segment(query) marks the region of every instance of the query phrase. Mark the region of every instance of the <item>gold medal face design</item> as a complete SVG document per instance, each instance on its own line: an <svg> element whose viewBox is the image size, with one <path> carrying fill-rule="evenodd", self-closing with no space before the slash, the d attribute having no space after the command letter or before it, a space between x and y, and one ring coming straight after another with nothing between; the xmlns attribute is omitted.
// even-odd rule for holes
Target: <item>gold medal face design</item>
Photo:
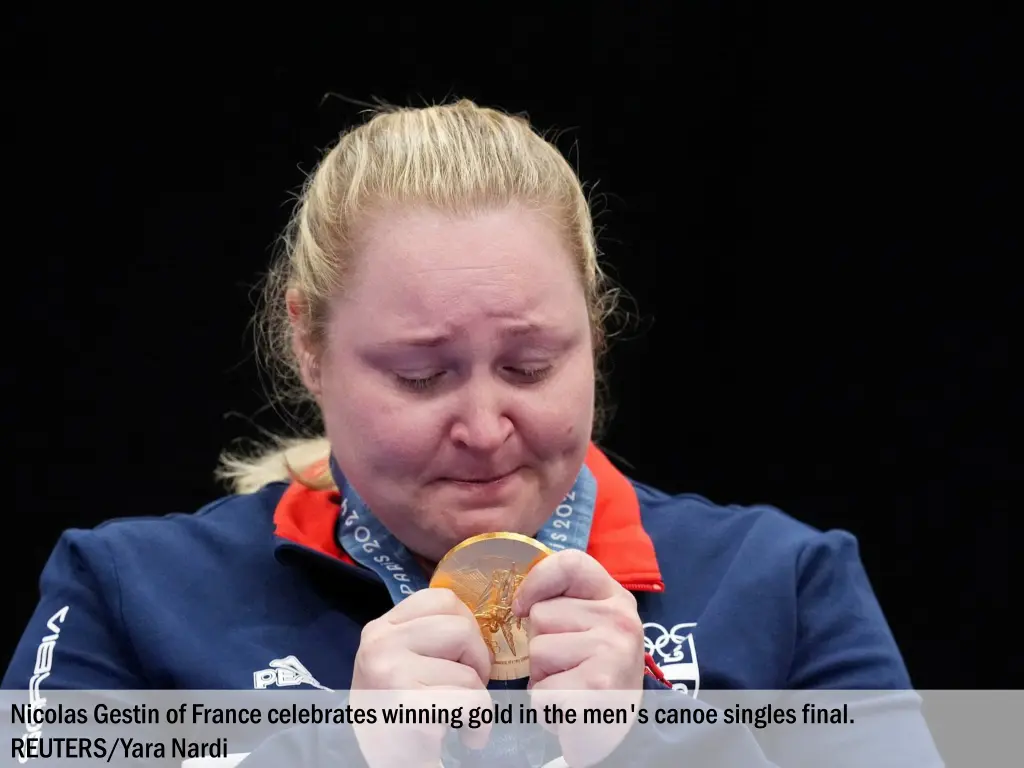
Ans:
<svg viewBox="0 0 1024 768"><path fill-rule="evenodd" d="M479 625L483 638L495 656L490 675L492 680L512 680L529 676L528 619L518 619L512 611L512 604L519 585L533 566L553 551L532 538L514 533L487 533L469 539L454 547L439 563L430 581L430 586L451 589L472 611Z"/></svg>

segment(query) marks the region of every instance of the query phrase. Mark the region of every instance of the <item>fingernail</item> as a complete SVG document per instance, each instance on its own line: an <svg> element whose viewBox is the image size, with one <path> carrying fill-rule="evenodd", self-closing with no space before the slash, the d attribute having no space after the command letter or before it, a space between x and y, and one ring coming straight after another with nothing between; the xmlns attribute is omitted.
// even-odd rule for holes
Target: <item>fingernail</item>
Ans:
<svg viewBox="0 0 1024 768"><path fill-rule="evenodd" d="M518 597L513 600L512 606L512 610L514 614L518 616L521 615L521 603Z"/></svg>

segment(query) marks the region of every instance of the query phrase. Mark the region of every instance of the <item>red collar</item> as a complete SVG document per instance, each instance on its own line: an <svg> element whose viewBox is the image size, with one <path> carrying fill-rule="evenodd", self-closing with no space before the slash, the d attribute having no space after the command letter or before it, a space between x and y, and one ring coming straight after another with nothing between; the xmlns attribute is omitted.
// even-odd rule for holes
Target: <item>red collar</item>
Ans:
<svg viewBox="0 0 1024 768"><path fill-rule="evenodd" d="M638 498L630 481L616 469L602 452L592 443L586 458L586 464L597 480L598 492L587 552L605 567L610 574L626 588L635 591L663 592L664 588L652 541L642 526ZM336 490L316 491L293 481L281 498L275 510L274 519L277 536L352 565L353 561L338 547L334 533L341 501Z"/></svg>

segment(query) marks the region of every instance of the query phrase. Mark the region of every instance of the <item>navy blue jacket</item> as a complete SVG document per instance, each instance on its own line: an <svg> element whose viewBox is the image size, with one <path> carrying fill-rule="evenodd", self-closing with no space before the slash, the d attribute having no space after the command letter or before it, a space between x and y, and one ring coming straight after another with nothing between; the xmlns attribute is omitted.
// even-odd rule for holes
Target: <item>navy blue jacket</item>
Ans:
<svg viewBox="0 0 1024 768"><path fill-rule="evenodd" d="M363 626L393 606L378 576L354 564L335 543L338 494L312 491L298 484L274 483L251 495L230 495L192 513L108 521L90 530L69 530L61 536L40 578L41 599L2 680L5 689L256 689L308 687L348 689ZM911 689L907 670L860 561L855 537L843 531L820 532L771 507L722 507L696 495L668 495L622 476L595 447L587 460L598 481L598 499L588 551L637 596L652 668L681 694L699 699L701 689ZM38 666L44 637L52 643L44 669Z"/></svg>

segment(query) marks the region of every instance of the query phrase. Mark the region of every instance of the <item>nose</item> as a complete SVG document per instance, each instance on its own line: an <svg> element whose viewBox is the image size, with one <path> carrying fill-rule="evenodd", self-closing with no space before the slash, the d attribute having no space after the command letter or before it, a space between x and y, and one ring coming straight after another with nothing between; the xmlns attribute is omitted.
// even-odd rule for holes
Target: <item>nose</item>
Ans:
<svg viewBox="0 0 1024 768"><path fill-rule="evenodd" d="M478 381L469 382L465 388L458 412L452 424L450 435L453 442L467 449L482 452L488 452L496 450L508 440L514 429L513 423L507 414L506 401L501 392L500 384L492 381Z"/></svg>

